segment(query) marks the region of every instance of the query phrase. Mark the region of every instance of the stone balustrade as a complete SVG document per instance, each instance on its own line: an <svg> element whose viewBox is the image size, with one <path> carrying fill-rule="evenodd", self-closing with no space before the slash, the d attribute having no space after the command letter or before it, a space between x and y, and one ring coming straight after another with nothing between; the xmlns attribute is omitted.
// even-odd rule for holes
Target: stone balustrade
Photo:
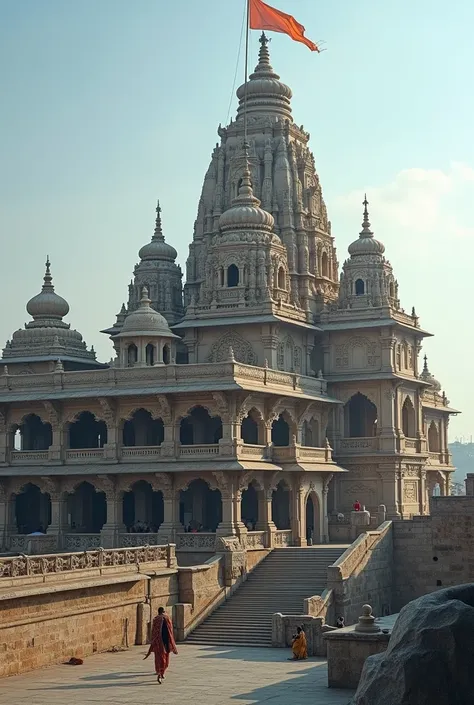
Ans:
<svg viewBox="0 0 474 705"><path fill-rule="evenodd" d="M81 551L85 551L101 547L101 533L71 533L69 534L65 534L63 538L63 546L65 550L74 551L74 550Z"/></svg>
<svg viewBox="0 0 474 705"><path fill-rule="evenodd" d="M246 544L247 550L261 550L266 548L266 531L250 531L247 533Z"/></svg>
<svg viewBox="0 0 474 705"><path fill-rule="evenodd" d="M73 393L92 389L100 396L106 396L110 389L115 397L120 390L141 389L146 386L152 394L155 390L161 393L179 391L183 384L192 386L193 381L202 388L203 381L217 375L224 384L237 383L244 388L257 388L281 389L286 395L289 387L300 394L327 395L327 384L324 379L286 372L230 361L219 363L217 371L215 363L208 363L126 368L112 368L96 370L63 372L58 371L47 373L24 375L15 375L5 374L0 375L0 401L14 401L17 396L27 393L33 398L42 399L47 398L48 392L54 392L56 398L70 398Z"/></svg>
<svg viewBox="0 0 474 705"><path fill-rule="evenodd" d="M48 450L32 451L18 451L16 450L11 452L11 465L19 464L23 465L26 464L30 464L34 465L43 463L48 461L48 457L49 453Z"/></svg>
<svg viewBox="0 0 474 705"><path fill-rule="evenodd" d="M142 563L158 563L165 567L173 567L175 563L175 548L173 544L158 546L150 546L104 550L88 551L77 553L48 554L37 556L17 556L9 558L0 559L0 578L11 578L31 576L44 576L57 573L86 570L93 568L112 568L116 566L137 566Z"/></svg>
<svg viewBox="0 0 474 705"><path fill-rule="evenodd" d="M200 457L205 456L209 456L218 455L220 448L218 444L198 444L189 446L181 445L178 446L178 455L181 457L199 456Z"/></svg>
<svg viewBox="0 0 474 705"><path fill-rule="evenodd" d="M357 454L365 454L379 451L379 439L376 435L375 437L365 437L343 438L338 441L338 454L348 454L352 455Z"/></svg>
<svg viewBox="0 0 474 705"><path fill-rule="evenodd" d="M21 534L14 534L9 537L8 543L10 552L16 552L27 553L33 555L37 555L43 553L57 550L58 539L56 535L50 534L36 536Z"/></svg>
<svg viewBox="0 0 474 705"><path fill-rule="evenodd" d="M292 545L292 530L278 530L274 532L273 539L273 544L275 548L288 547Z"/></svg>
<svg viewBox="0 0 474 705"><path fill-rule="evenodd" d="M176 537L176 549L179 551L184 551L193 552L197 551L202 552L214 552L216 547L216 534L204 532L194 533L191 532L187 533L178 533Z"/></svg>
<svg viewBox="0 0 474 705"><path fill-rule="evenodd" d="M104 458L104 448L89 448L87 449L70 449L66 450L66 458L67 462L75 462L79 463L90 462L101 462Z"/></svg>
<svg viewBox="0 0 474 705"><path fill-rule="evenodd" d="M126 460L130 459L135 461L141 459L145 461L153 460L161 457L161 446L134 446L132 447L121 447L120 452L122 459Z"/></svg>
<svg viewBox="0 0 474 705"><path fill-rule="evenodd" d="M120 547L131 547L159 545L160 539L158 533L122 533L119 537Z"/></svg>

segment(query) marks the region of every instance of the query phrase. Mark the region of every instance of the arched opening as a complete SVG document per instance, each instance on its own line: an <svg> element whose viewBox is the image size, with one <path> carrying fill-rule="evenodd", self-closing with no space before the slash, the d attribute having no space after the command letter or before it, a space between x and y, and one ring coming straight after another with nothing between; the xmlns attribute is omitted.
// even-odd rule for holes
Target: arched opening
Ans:
<svg viewBox="0 0 474 705"><path fill-rule="evenodd" d="M258 510L258 493L253 483L250 483L246 489L242 492L241 513L242 521L249 531L255 531L257 523L259 519Z"/></svg>
<svg viewBox="0 0 474 705"><path fill-rule="evenodd" d="M404 435L409 438L415 438L416 434L416 427L415 410L412 402L410 398L406 397L402 407L402 430Z"/></svg>
<svg viewBox="0 0 474 705"><path fill-rule="evenodd" d="M363 280L358 278L355 282L355 293L357 296L364 295L365 293L365 284Z"/></svg>
<svg viewBox="0 0 474 705"><path fill-rule="evenodd" d="M440 444L438 427L433 420L430 424L428 431L428 443L429 451L434 452L440 452Z"/></svg>
<svg viewBox="0 0 474 705"><path fill-rule="evenodd" d="M239 285L239 269L235 264L231 264L227 270L227 287L235 287Z"/></svg>
<svg viewBox="0 0 474 705"><path fill-rule="evenodd" d="M290 513L290 494L288 486L281 480L272 494L272 518L278 530L287 530L291 528Z"/></svg>
<svg viewBox="0 0 474 705"><path fill-rule="evenodd" d="M329 263L328 256L326 252L324 252L323 251L321 260L322 272L322 276L328 278L329 276Z"/></svg>
<svg viewBox="0 0 474 705"><path fill-rule="evenodd" d="M245 444L260 445L264 445L263 428L263 422L260 415L256 409L251 409L247 415L242 421L241 426L241 438Z"/></svg>
<svg viewBox="0 0 474 705"><path fill-rule="evenodd" d="M131 418L124 423L122 435L123 437L123 446L127 447L140 446L160 446L164 439L164 425L162 419L153 419L152 414L146 409L140 408L134 412Z"/></svg>
<svg viewBox="0 0 474 705"><path fill-rule="evenodd" d="M211 417L207 409L201 406L195 406L188 415L180 421L180 443L184 445L217 444L222 437L222 419L218 416Z"/></svg>
<svg viewBox="0 0 474 705"><path fill-rule="evenodd" d="M180 492L180 520L187 531L197 532L201 531L208 532L215 532L222 519L222 500L220 490L211 490L205 481L201 479L196 479L190 483L189 488Z"/></svg>
<svg viewBox="0 0 474 705"><path fill-rule="evenodd" d="M282 290L286 290L286 275L285 271L283 267L279 267L277 281L278 279L278 288Z"/></svg>
<svg viewBox="0 0 474 705"><path fill-rule="evenodd" d="M127 363L129 367L132 367L137 363L138 359L138 349L136 345L132 343L128 346L127 353Z"/></svg>
<svg viewBox="0 0 474 705"><path fill-rule="evenodd" d="M389 287L389 297L392 299L396 298L395 297L394 285L393 282L390 282Z"/></svg>
<svg viewBox="0 0 474 705"><path fill-rule="evenodd" d="M69 449L76 449L101 448L107 443L107 427L105 421L97 421L94 415L88 411L84 411L79 414L74 422L69 425Z"/></svg>
<svg viewBox="0 0 474 705"><path fill-rule="evenodd" d="M286 419L284 414L280 414L278 418L272 424L271 436L271 440L274 446L290 446L290 425Z"/></svg>
<svg viewBox="0 0 474 705"><path fill-rule="evenodd" d="M34 414L30 414L24 418L22 423L14 429L14 449L23 451L46 450L52 445L52 429L50 423L44 423L38 415Z"/></svg>
<svg viewBox="0 0 474 705"><path fill-rule="evenodd" d="M154 491L152 487L148 482L141 480L133 485L130 491L124 493L123 502L123 521L129 533L156 533L163 521L164 515L164 508L163 495L161 491Z"/></svg>
<svg viewBox="0 0 474 705"><path fill-rule="evenodd" d="M156 363L155 356L155 347L152 343L148 343L145 349L146 366L152 366Z"/></svg>
<svg viewBox="0 0 474 705"><path fill-rule="evenodd" d="M320 436L319 423L317 419L312 418L309 420L305 420L302 426L301 438L301 442L303 446L312 447L320 447Z"/></svg>
<svg viewBox="0 0 474 705"><path fill-rule="evenodd" d="M307 497L306 506L306 538L308 545L320 543L321 539L320 534L320 517L319 500L315 492L311 492Z"/></svg>
<svg viewBox="0 0 474 705"><path fill-rule="evenodd" d="M49 494L42 493L39 487L33 484L29 483L22 488L20 493L15 496L15 515L18 534L45 533L51 521L51 503Z"/></svg>
<svg viewBox="0 0 474 705"><path fill-rule="evenodd" d="M345 420L346 436L351 437L372 437L376 435L377 429L377 406L364 395L358 392L349 400L345 406Z"/></svg>
<svg viewBox="0 0 474 705"><path fill-rule="evenodd" d="M408 359L408 345L405 343L403 346L403 354L404 368L407 369L409 368Z"/></svg>
<svg viewBox="0 0 474 705"><path fill-rule="evenodd" d="M74 493L69 495L67 503L67 510L70 517L70 522L71 530L78 533L99 533L106 521L107 516L106 497L104 492L96 492L95 488L88 482L84 481L75 489Z"/></svg>
<svg viewBox="0 0 474 705"><path fill-rule="evenodd" d="M170 363L170 349L169 345L165 344L163 348L163 363L166 364L166 365Z"/></svg>

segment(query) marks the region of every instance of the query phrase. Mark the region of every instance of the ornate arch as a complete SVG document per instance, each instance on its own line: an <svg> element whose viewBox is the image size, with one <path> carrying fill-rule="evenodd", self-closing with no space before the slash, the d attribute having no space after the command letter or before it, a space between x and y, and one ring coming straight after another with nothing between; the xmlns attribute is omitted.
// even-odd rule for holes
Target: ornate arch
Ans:
<svg viewBox="0 0 474 705"><path fill-rule="evenodd" d="M211 348L207 361L210 362L218 362L227 361L229 357L229 348L232 348L236 362L252 365L257 365L257 356L249 342L244 339L241 335L234 331L230 330L224 333L219 339L215 341Z"/></svg>
<svg viewBox="0 0 474 705"><path fill-rule="evenodd" d="M288 478L287 474L282 471L277 471L271 476L268 488L271 491L276 491L281 481L286 487L288 491L291 491L292 489L291 481Z"/></svg>
<svg viewBox="0 0 474 705"><path fill-rule="evenodd" d="M24 410L13 410L8 414L7 421L8 426L11 431L15 426L20 427L25 421L29 416L36 416L40 419L42 423L46 423L51 425L50 421L46 414L43 410L39 410L31 411L24 412Z"/></svg>
<svg viewBox="0 0 474 705"><path fill-rule="evenodd" d="M211 402L207 401L199 401L197 402L191 402L178 406L175 410L175 419L176 423L180 422L184 418L188 417L194 408L195 409L201 407L207 411L211 417L215 417L220 416L218 409L217 410L216 405Z"/></svg>
<svg viewBox="0 0 474 705"><path fill-rule="evenodd" d="M42 494L49 494L50 496L58 492L58 484L50 478L35 477L27 478L12 478L8 484L8 491L9 495L14 495L16 496L22 493L27 485L33 485L37 487Z"/></svg>
<svg viewBox="0 0 474 705"><path fill-rule="evenodd" d="M90 485L94 488L95 492L105 492L98 479L94 476L75 476L77 477L64 478L61 482L61 490L68 494L74 494L80 485L84 483L88 483Z"/></svg>
<svg viewBox="0 0 474 705"><path fill-rule="evenodd" d="M121 409L118 414L120 421L131 421L136 413L141 410L148 411L150 414L152 419L154 420L162 418L158 412L156 407L149 405L147 407L146 403L145 405L135 406L130 405L130 406Z"/></svg>
<svg viewBox="0 0 474 705"><path fill-rule="evenodd" d="M250 484L255 484L258 491L261 491L265 489L263 479L259 475L257 471L252 471L248 472L239 477L239 490L243 492L247 489Z"/></svg>
<svg viewBox="0 0 474 705"><path fill-rule="evenodd" d="M347 390L339 390L337 393L337 398L345 405L351 399L358 394L364 396L378 408L380 404L379 403L378 394L369 388L370 389L363 390L359 388L355 390L351 389Z"/></svg>
<svg viewBox="0 0 474 705"><path fill-rule="evenodd" d="M63 424L71 424L76 422L79 418L82 413L88 412L93 416L95 421L103 421L104 423L108 423L103 413L99 412L98 410L94 411L87 408L83 408L79 410L74 410L66 411L63 418Z"/></svg>

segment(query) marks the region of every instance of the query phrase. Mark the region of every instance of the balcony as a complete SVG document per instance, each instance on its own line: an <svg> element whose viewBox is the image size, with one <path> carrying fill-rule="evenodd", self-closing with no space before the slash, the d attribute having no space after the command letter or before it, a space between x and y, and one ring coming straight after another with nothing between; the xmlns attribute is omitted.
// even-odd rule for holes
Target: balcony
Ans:
<svg viewBox="0 0 474 705"><path fill-rule="evenodd" d="M257 460L262 461L267 459L267 446L261 445L256 445L241 443L239 443L237 447L237 455L242 458L248 460Z"/></svg>
<svg viewBox="0 0 474 705"><path fill-rule="evenodd" d="M43 450L31 451L27 450L23 451L15 450L11 452L11 464L14 465L42 464L48 461L48 457L49 453L48 450Z"/></svg>
<svg viewBox="0 0 474 705"><path fill-rule="evenodd" d="M303 446L297 444L290 446L272 446L271 451L272 458L274 462L283 464L286 463L297 463L303 461L309 463L332 463L332 449L328 446L327 448Z"/></svg>
<svg viewBox="0 0 474 705"><path fill-rule="evenodd" d="M182 445L178 446L178 457L199 457L199 458L219 455L219 451L220 449L218 444L199 444L195 445Z"/></svg>
<svg viewBox="0 0 474 705"><path fill-rule="evenodd" d="M176 536L176 551L204 552L213 553L216 547L216 533L206 533L202 532L200 533L178 533Z"/></svg>
<svg viewBox="0 0 474 705"><path fill-rule="evenodd" d="M66 450L66 461L73 463L96 462L100 462L104 460L104 448L90 448L88 449L70 449Z"/></svg>
<svg viewBox="0 0 474 705"><path fill-rule="evenodd" d="M338 441L338 454L343 455L350 455L359 454L363 455L369 453L375 453L379 451L379 438L375 436L376 437L365 437L343 438Z"/></svg>
<svg viewBox="0 0 474 705"><path fill-rule="evenodd" d="M159 459L161 456L161 446L135 446L131 447L121 447L121 456L122 460L147 461Z"/></svg>

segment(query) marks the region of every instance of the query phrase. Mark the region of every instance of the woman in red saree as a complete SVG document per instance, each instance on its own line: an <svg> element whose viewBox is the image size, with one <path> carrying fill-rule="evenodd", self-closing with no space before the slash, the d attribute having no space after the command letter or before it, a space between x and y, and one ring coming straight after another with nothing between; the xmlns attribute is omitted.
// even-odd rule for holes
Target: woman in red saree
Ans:
<svg viewBox="0 0 474 705"><path fill-rule="evenodd" d="M150 647L145 659L153 652L155 661L155 669L159 685L165 677L165 672L169 665L169 657L171 650L174 654L178 653L173 633L173 628L172 623L169 617L165 612L164 608L160 607L158 611L158 616L154 618L152 625L152 630Z"/></svg>

